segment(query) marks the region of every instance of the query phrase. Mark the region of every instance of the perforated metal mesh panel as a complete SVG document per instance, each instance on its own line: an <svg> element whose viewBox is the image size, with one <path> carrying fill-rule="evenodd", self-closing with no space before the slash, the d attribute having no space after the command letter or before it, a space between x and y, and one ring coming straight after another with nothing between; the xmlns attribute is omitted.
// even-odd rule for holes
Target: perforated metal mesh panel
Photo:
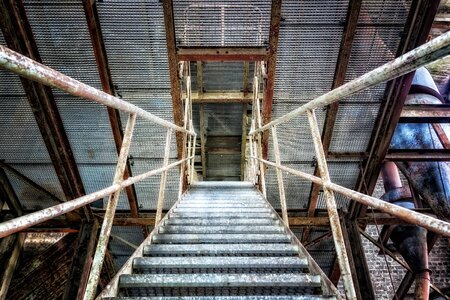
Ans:
<svg viewBox="0 0 450 300"><path fill-rule="evenodd" d="M54 170L52 164L13 164L12 167L54 195L64 201L65 197L60 186ZM6 169L6 173L20 202L24 209L42 209L59 203L43 192L36 189L11 172Z"/></svg>
<svg viewBox="0 0 450 300"><path fill-rule="evenodd" d="M114 260L117 270L121 268L122 266L127 260L135 250L130 246L117 239L114 239L114 235L134 245L138 246L142 243L143 239L143 233L141 227L131 226L113 226L111 232L113 236L109 244L111 250L114 255Z"/></svg>
<svg viewBox="0 0 450 300"><path fill-rule="evenodd" d="M268 36L270 20L270 1L257 1L259 0L243 1L230 0L224 1L206 1L208 0L196 1L183 0L174 2L175 28L178 45L183 46L261 46L268 42Z"/></svg>

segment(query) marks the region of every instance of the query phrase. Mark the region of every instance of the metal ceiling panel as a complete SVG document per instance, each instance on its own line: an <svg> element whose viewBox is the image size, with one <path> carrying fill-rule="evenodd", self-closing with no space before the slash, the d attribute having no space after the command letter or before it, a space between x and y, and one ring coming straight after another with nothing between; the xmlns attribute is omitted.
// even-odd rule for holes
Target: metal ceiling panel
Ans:
<svg viewBox="0 0 450 300"><path fill-rule="evenodd" d="M174 1L174 12L176 39L179 46L263 46L268 42L271 5L271 1L251 0L241 1L237 0L215 1L204 0L196 1L184 0Z"/></svg>
<svg viewBox="0 0 450 300"><path fill-rule="evenodd" d="M105 0L96 2L110 68L113 82L118 92L131 89L170 89L167 52L162 3L156 0L142 1L114 0Z"/></svg>
<svg viewBox="0 0 450 300"><path fill-rule="evenodd" d="M275 79L274 103L287 102L304 102L309 101L322 94L327 92L331 89L340 43L342 32L342 26L310 27L282 27L280 31Z"/></svg>
<svg viewBox="0 0 450 300"><path fill-rule="evenodd" d="M25 0L25 7L43 63L65 74L92 86L100 90L101 86L83 7L81 1L65 1ZM63 123L77 163L115 163L117 156L106 108L97 104L93 104L54 89L55 100L58 106Z"/></svg>
<svg viewBox="0 0 450 300"><path fill-rule="evenodd" d="M203 70L203 86L205 91L224 90L230 90L239 91L243 90L243 62L204 62L202 72Z"/></svg>
<svg viewBox="0 0 450 300"><path fill-rule="evenodd" d="M161 175L155 175L137 183L135 186L137 196L139 204L139 208L149 210L155 210L157 203L160 185L160 181ZM165 195L164 209L170 209L177 200L178 196L180 176L179 167L176 167L169 170L167 179ZM163 159L135 159L132 164L132 169L133 175L137 175L145 173L149 171L163 167ZM176 159L170 159L169 164L176 162Z"/></svg>
<svg viewBox="0 0 450 300"><path fill-rule="evenodd" d="M283 172L283 179L285 190L287 206L288 209L303 209L307 207L311 187L311 183L308 181L299 177L292 175L286 172ZM280 205L278 185L275 168L268 166L266 173L266 180L267 198L274 208L279 209ZM314 166L310 164L304 164L284 163L285 166L291 168L311 174L314 174Z"/></svg>
<svg viewBox="0 0 450 300"><path fill-rule="evenodd" d="M392 0L388 1L370 0L364 0L362 3L360 17L358 21L359 25L367 24L368 25L395 25L403 27L405 22L408 15L412 0Z"/></svg>
<svg viewBox="0 0 450 300"><path fill-rule="evenodd" d="M341 103L338 111L331 141L330 150L332 152L366 152L368 145L378 113L380 105L379 103L356 104L348 102L346 103Z"/></svg>
<svg viewBox="0 0 450 300"><path fill-rule="evenodd" d="M65 201L65 197L60 185L52 164L11 164L12 167L60 199ZM60 203L52 200L49 196L26 183L14 174L6 170L9 179L20 202L24 209L41 209Z"/></svg>
<svg viewBox="0 0 450 300"><path fill-rule="evenodd" d="M314 27L327 24L330 25L341 25L345 19L348 6L348 0L338 0L334 1L324 0L285 0L282 4L282 18L283 16L282 26L291 26L295 27L300 26L310 26Z"/></svg>

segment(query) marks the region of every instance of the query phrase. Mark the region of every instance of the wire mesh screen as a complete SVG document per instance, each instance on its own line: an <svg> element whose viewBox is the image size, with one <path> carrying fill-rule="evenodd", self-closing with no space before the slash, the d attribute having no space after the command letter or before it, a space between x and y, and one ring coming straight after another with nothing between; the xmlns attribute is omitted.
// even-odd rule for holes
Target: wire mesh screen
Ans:
<svg viewBox="0 0 450 300"><path fill-rule="evenodd" d="M174 2L175 27L177 43L180 46L263 46L268 42L271 6L269 1L238 1L234 0L220 1L191 1L182 0Z"/></svg>

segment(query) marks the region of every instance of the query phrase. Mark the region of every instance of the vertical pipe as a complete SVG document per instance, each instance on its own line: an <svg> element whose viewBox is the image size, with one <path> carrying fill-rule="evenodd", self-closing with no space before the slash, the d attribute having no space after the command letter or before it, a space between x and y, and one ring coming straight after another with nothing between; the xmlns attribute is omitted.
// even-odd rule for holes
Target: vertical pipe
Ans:
<svg viewBox="0 0 450 300"><path fill-rule="evenodd" d="M155 219L155 228L160 221L162 217L162 211L164 203L165 188L166 186L167 176L168 170L165 170L161 175L160 187L157 205L157 207ZM168 165L170 153L170 148L172 132L172 128L167 130L166 138L165 151L164 153L163 168L166 168Z"/></svg>
<svg viewBox="0 0 450 300"><path fill-rule="evenodd" d="M94 299L96 293L98 282L103 264L105 254L109 239L115 213L121 190L120 188L119 190L110 195L98 241L95 254L94 256L86 290L84 297L84 300L90 300ZM133 132L136 121L136 114L129 114L122 145L118 159L113 184L118 184L122 182L126 165Z"/></svg>
<svg viewBox="0 0 450 300"><path fill-rule="evenodd" d="M282 217L285 224L285 226L289 227L289 225L287 209L285 193L283 178L282 171L278 168L276 168L278 184L280 199L281 208L282 212ZM275 160L277 165L281 165L281 160L280 156L279 145L277 135L276 126L272 126L272 135L274 150Z"/></svg>
<svg viewBox="0 0 450 300"><path fill-rule="evenodd" d="M430 286L430 271L428 270L424 270L421 272L416 274L415 279L415 300L428 300L429 298Z"/></svg>
<svg viewBox="0 0 450 300"><path fill-rule="evenodd" d="M344 284L344 288L347 299L357 299L352 277L350 267L348 256L346 251L344 238L341 227L333 191L329 190L324 184L323 188L325 196L327 209L330 221L330 224L332 232L338 260ZM322 180L326 183L331 183L321 139L321 135L319 129L316 117L314 111L308 110L308 118L315 150L319 169Z"/></svg>
<svg viewBox="0 0 450 300"><path fill-rule="evenodd" d="M382 168L381 173L385 190L386 192L397 188L401 188L402 184L396 164L393 162L384 162Z"/></svg>

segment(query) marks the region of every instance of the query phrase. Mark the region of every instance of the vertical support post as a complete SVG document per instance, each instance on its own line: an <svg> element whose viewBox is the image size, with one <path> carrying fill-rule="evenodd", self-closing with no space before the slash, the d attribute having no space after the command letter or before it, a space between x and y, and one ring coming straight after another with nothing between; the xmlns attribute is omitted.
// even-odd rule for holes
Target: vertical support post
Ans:
<svg viewBox="0 0 450 300"><path fill-rule="evenodd" d="M241 150L241 173L241 181L243 181L245 176L244 177L245 169L245 162L246 152L247 144L246 146L247 138L247 119L248 121L247 112L247 103L244 103L242 109L242 129Z"/></svg>
<svg viewBox="0 0 450 300"><path fill-rule="evenodd" d="M195 170L194 166L195 160L195 156L196 144L197 136L198 135L194 134L193 139L193 141L191 153L192 158L191 161L190 176L191 180L191 184L195 181L194 178L194 174ZM191 121L192 123L192 120Z"/></svg>
<svg viewBox="0 0 450 300"><path fill-rule="evenodd" d="M332 233L340 268L343 279L345 292L347 299L357 299L350 268L349 260L347 254L345 246L345 242L340 223L339 217L333 192L327 188L323 187ZM330 182L329 174L325 156L321 140L321 137L316 117L314 111L308 110L308 118L314 144L315 151L321 178L326 182Z"/></svg>
<svg viewBox="0 0 450 300"><path fill-rule="evenodd" d="M201 151L202 171L202 176L204 181L206 178L206 155L205 148L206 144L205 123L204 110L204 106L202 103L200 106L200 135Z"/></svg>
<svg viewBox="0 0 450 300"><path fill-rule="evenodd" d="M289 227L289 225L287 209L285 193L283 178L282 171L278 168L276 168L279 193L281 207L282 213L282 218L285 224L285 226ZM274 149L275 160L277 165L281 165L281 160L280 156L279 145L277 136L276 125L271 128L272 132L272 136Z"/></svg>
<svg viewBox="0 0 450 300"><path fill-rule="evenodd" d="M84 300L93 300L96 294L98 282L103 264L103 262L113 222L115 212L118 202L121 190L117 190L114 194L110 195L107 206L95 253L90 274L89 277L85 295L84 296ZM127 123L121 150L118 159L113 184L117 184L123 181L123 177L125 169L134 128L136 121L136 114L130 114Z"/></svg>
<svg viewBox="0 0 450 300"><path fill-rule="evenodd" d="M187 154L188 156L187 165L188 183L191 184L192 184L191 169L191 159L192 153L191 155L192 149L192 142L193 136L191 135L189 135L188 140Z"/></svg>
<svg viewBox="0 0 450 300"><path fill-rule="evenodd" d="M164 203L165 188L166 186L167 176L168 170L166 170L162 172L161 177L159 194L158 198L156 214L155 219L155 227L157 226L160 221L162 217L162 211ZM166 140L163 164L164 169L168 166L169 160L170 150L170 146L172 134L172 129L168 128L166 136Z"/></svg>
<svg viewBox="0 0 450 300"><path fill-rule="evenodd" d="M262 127L261 111L259 99L258 95L259 93L259 83L258 76L254 76L253 91L254 95L253 104L255 108L254 109L256 120L255 127L258 128ZM265 166L263 162L259 162L259 172L260 170L259 179L260 189L262 193L265 198L267 197L266 191L265 178ZM258 133L256 137L256 148L257 146L256 152L257 156L261 159L263 159L262 141L262 137L263 133ZM256 65L257 70L261 69L258 62Z"/></svg>

